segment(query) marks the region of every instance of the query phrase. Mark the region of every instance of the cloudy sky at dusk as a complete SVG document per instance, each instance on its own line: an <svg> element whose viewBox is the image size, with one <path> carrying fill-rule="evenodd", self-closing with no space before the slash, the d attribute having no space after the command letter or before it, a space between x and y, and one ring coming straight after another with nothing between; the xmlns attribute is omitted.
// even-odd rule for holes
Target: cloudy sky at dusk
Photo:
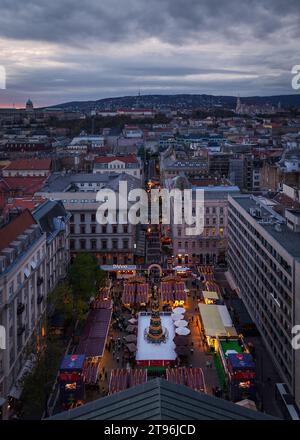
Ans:
<svg viewBox="0 0 300 440"><path fill-rule="evenodd" d="M171 93L201 93L249 96L299 93L291 88L291 67L300 63L300 0L226 0L102 0L0 0L0 65L4 66L7 73L7 90L0 90L0 106L22 106L29 96L36 106L46 105L75 100L92 100L111 96L134 95L140 90L142 94Z"/></svg>

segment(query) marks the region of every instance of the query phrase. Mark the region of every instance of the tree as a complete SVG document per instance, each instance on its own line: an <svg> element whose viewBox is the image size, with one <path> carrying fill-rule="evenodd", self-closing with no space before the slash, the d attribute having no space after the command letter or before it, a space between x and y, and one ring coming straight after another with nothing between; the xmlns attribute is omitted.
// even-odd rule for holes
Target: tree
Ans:
<svg viewBox="0 0 300 440"><path fill-rule="evenodd" d="M90 297L95 295L101 285L103 285L106 275L104 271L100 269L97 259L93 256L87 253L83 253L77 255L70 269L69 275L70 277L70 282L73 289L73 292L78 300L82 300L87 301Z"/></svg>
<svg viewBox="0 0 300 440"><path fill-rule="evenodd" d="M68 282L63 282L58 285L49 296L49 302L55 311L62 314L66 320L72 319L73 313L73 303L72 288Z"/></svg>
<svg viewBox="0 0 300 440"><path fill-rule="evenodd" d="M37 359L34 370L23 378L22 383L23 389L21 399L24 405L25 418L34 418L36 419L41 418L44 408L56 375L64 348L58 341L54 341L48 340L46 350L45 352L41 352L37 354Z"/></svg>

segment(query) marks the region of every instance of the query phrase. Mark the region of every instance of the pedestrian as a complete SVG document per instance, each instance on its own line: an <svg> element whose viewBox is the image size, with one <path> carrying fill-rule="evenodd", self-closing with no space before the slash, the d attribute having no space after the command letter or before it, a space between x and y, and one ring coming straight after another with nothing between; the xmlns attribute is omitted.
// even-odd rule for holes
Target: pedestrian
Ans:
<svg viewBox="0 0 300 440"><path fill-rule="evenodd" d="M193 356L194 349L192 348L191 347L190 351Z"/></svg>

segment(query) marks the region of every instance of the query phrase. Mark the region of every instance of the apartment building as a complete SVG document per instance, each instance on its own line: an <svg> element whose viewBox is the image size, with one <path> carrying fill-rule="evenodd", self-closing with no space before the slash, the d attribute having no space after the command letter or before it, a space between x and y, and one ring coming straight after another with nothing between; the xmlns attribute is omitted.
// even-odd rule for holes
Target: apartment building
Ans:
<svg viewBox="0 0 300 440"><path fill-rule="evenodd" d="M5 328L6 338L5 350L0 350L0 400L2 404L2 417L7 419L11 407L20 397L22 389L22 378L25 372L32 368L34 363L34 354L43 348L43 339L45 332L44 314L46 306L47 287L45 282L47 273L46 264L46 234L42 230L28 210L24 211L0 229L0 325ZM28 360L28 347L33 356Z"/></svg>
<svg viewBox="0 0 300 440"><path fill-rule="evenodd" d="M46 177L50 174L52 161L51 159L21 159L17 160L14 160L6 167L2 170L3 177L12 177L16 176L29 177L29 176L34 177Z"/></svg>
<svg viewBox="0 0 300 440"><path fill-rule="evenodd" d="M204 229L202 234L198 235L186 235L186 229L188 225L184 223L180 225L171 224L171 233L174 261L177 264L209 264L224 263L226 258L227 242L227 216L228 194L239 194L239 188L235 186L230 185L228 181L222 180L209 179L189 180L183 176L179 176L174 179L170 179L166 181L166 187L171 190L173 188L186 189L190 189L194 192L197 190L202 190L204 194ZM196 201L193 195L193 207L192 214L196 215ZM171 214L173 211L173 202L171 198Z"/></svg>
<svg viewBox="0 0 300 440"><path fill-rule="evenodd" d="M97 157L94 162L93 173L120 173L124 172L132 176L137 178L142 179L143 173L143 168L141 163L137 156L133 155L128 155L126 156L111 156Z"/></svg>
<svg viewBox="0 0 300 440"><path fill-rule="evenodd" d="M61 201L53 201L47 200L36 208L33 212L33 217L40 226L42 231L46 234L46 247L47 251L46 262L46 283L48 292L52 291L60 281L66 277L68 268L70 261L70 246L69 242L70 226L70 222L71 214L66 211Z"/></svg>
<svg viewBox="0 0 300 440"><path fill-rule="evenodd" d="M228 213L228 261L229 269L228 278L235 288L247 307L249 313L256 324L277 368L279 373L291 392L295 397L298 407L300 403L300 379L299 375L300 359L299 350L292 349L292 326L300 324L300 211L295 209L286 209L283 217L277 213L274 206L264 199L246 195L229 196Z"/></svg>
<svg viewBox="0 0 300 440"><path fill-rule="evenodd" d="M101 225L97 221L96 214L101 202L97 201L97 192L101 189L112 190L118 198L119 185L126 180L128 191L141 187L140 180L126 173L116 174L68 174L63 176L55 172L38 195L53 201L61 200L67 212L71 213L70 224L70 252L72 257L81 252L93 253L98 260L100 265L127 264L132 264L137 261L142 262L145 254L145 236L141 225L119 224L118 218L116 224ZM127 217L127 212L120 210L117 215ZM128 203L128 210L131 204Z"/></svg>

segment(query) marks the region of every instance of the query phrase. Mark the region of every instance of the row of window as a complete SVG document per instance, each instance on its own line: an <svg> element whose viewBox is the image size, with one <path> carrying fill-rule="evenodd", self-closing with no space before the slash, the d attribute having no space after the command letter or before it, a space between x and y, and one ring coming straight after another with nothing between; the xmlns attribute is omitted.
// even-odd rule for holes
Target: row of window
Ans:
<svg viewBox="0 0 300 440"><path fill-rule="evenodd" d="M129 246L129 240L124 239L123 241L122 239L122 246L120 249L119 245L119 241L117 240L112 240L111 242L111 246L108 246L108 240L100 240L100 247L98 240L94 239L88 240L82 239L80 240L79 241L79 248L82 250L89 249L87 248L94 250L105 250L109 249L118 250L128 250ZM70 249L75 251L76 247L76 241L72 239L70 241Z"/></svg>
<svg viewBox="0 0 300 440"><path fill-rule="evenodd" d="M79 232L77 232L76 231L75 225L71 225L70 228L70 234L74 234L78 233L83 234L89 233L94 234L99 233L101 234L105 234L109 233L108 229L106 225L98 225L98 232L97 231L97 226L95 223L94 225L90 225L89 232L87 229L85 225L80 225L79 228ZM111 230L112 233L115 234L119 233L120 234L127 234L128 232L128 225L112 225ZM78 231L78 227L77 230Z"/></svg>

